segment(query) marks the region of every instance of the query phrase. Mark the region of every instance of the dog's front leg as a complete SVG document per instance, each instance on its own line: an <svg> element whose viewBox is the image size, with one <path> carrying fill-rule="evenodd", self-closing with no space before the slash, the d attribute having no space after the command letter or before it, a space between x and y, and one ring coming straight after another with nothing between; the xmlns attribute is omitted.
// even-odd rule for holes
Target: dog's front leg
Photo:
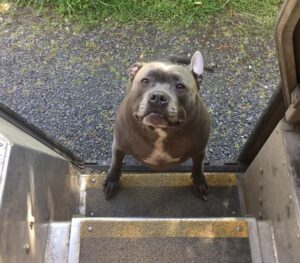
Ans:
<svg viewBox="0 0 300 263"><path fill-rule="evenodd" d="M105 194L105 196L107 200L111 198L112 196L116 194L119 188L119 182L121 174L121 171L123 160L126 154L122 151L117 149L113 143L112 152L112 158L111 165L105 180L103 184L103 190Z"/></svg>
<svg viewBox="0 0 300 263"><path fill-rule="evenodd" d="M191 177L192 177L194 188L196 192L196 194L200 196L203 200L207 201L208 189L208 187L205 176L203 172L203 162L205 154L203 152L192 157L193 162L192 173Z"/></svg>

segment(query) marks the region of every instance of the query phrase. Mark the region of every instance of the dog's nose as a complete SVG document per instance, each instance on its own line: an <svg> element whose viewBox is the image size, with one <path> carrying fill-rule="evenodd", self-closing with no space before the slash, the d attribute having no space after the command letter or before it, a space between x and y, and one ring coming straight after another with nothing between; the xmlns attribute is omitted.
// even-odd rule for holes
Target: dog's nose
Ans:
<svg viewBox="0 0 300 263"><path fill-rule="evenodd" d="M165 94L161 93L153 93L149 95L148 100L151 103L157 105L164 105L168 104L169 100L167 96Z"/></svg>

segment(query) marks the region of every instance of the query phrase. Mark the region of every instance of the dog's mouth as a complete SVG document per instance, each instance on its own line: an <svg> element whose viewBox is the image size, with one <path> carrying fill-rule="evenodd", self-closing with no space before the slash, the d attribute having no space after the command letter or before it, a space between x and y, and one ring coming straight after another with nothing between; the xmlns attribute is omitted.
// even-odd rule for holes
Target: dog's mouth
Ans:
<svg viewBox="0 0 300 263"><path fill-rule="evenodd" d="M178 126L182 124L183 123L183 119L172 121L166 116L162 113L156 112L151 112L146 114L143 116L139 116L136 112L134 115L137 120L141 121L144 125L156 128L166 128L174 126Z"/></svg>

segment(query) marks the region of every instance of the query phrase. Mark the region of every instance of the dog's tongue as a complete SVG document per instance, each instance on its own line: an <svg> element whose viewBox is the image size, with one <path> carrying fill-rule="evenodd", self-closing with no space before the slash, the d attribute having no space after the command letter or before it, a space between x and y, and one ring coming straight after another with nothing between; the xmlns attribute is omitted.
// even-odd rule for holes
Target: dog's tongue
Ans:
<svg viewBox="0 0 300 263"><path fill-rule="evenodd" d="M161 128L169 126L168 125L168 121L162 114L156 113L151 113L149 114L143 118L143 123L146 125L156 127L161 127Z"/></svg>

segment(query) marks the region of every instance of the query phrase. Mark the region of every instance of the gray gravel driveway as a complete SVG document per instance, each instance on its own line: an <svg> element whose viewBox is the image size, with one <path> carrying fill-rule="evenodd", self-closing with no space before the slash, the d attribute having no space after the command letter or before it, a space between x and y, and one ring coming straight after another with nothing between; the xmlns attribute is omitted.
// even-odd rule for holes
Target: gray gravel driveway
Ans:
<svg viewBox="0 0 300 263"><path fill-rule="evenodd" d="M201 92L212 118L212 131L208 149L208 159L234 160L236 157L270 98L279 81L279 74L272 34L262 34L258 31L245 33L238 30L239 23L251 23L251 21L238 18L226 21L215 19L201 27L192 27L172 32L165 32L152 25L146 24L127 27L117 26L109 29L103 25L91 30L79 31L67 21L58 23L55 19L37 16L29 9L21 9L16 15L0 14L0 101L25 118L84 159L97 160L109 160L115 111L124 95L124 89L127 77L127 68L142 57L146 61L172 55L189 56L196 50L201 50L208 65L215 67L214 72L205 74Z"/></svg>

